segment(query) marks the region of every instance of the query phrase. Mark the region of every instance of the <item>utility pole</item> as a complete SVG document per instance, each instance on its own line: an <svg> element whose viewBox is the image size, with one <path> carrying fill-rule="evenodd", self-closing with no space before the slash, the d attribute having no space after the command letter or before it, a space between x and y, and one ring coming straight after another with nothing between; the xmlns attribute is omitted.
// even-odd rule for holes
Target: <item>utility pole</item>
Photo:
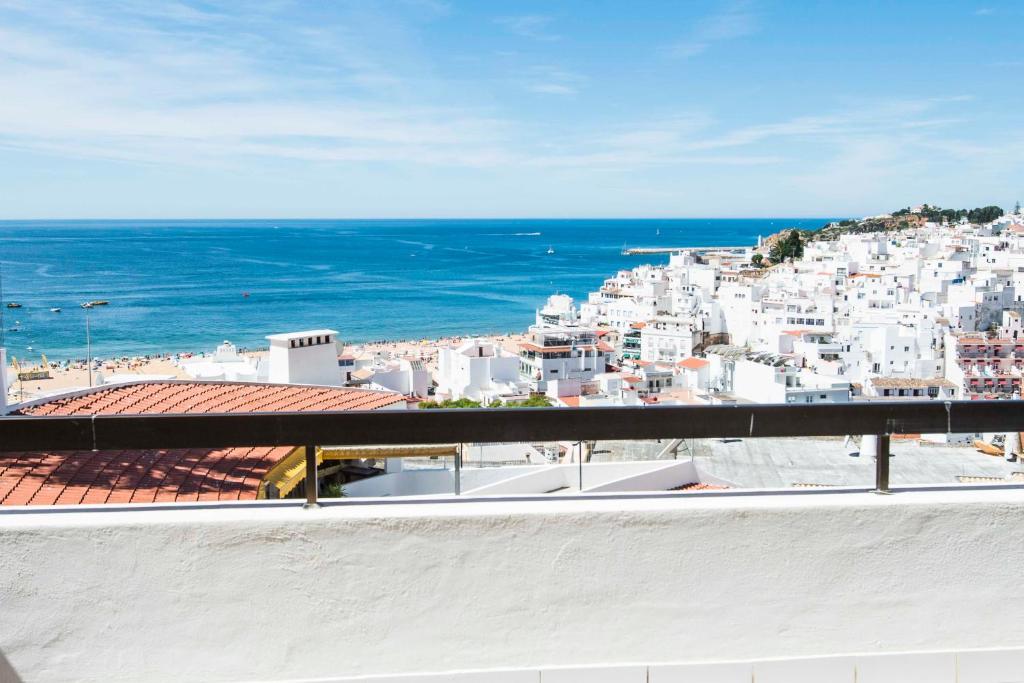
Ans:
<svg viewBox="0 0 1024 683"><path fill-rule="evenodd" d="M90 318L89 313L92 305L87 303L83 305L85 312L85 322L87 341L87 359L88 381L88 385L91 389L93 385L93 368L91 348Z"/></svg>

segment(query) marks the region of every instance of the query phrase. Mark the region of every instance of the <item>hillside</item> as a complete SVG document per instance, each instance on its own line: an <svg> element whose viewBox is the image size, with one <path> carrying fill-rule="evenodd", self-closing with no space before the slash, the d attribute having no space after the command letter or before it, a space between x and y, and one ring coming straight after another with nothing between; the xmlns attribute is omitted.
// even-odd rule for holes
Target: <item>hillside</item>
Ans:
<svg viewBox="0 0 1024 683"><path fill-rule="evenodd" d="M765 238L760 251L766 255L770 254L773 246L780 240L786 238L795 230L799 235L802 242L817 241L833 241L845 234L855 234L896 231L920 227L929 221L940 223L945 220L951 222L966 218L971 222L982 223L991 221L1003 215L1003 210L997 206L978 207L973 209L944 209L926 204L914 210L907 208L897 210L890 214L859 219L849 219L827 224L817 229L811 230L786 229Z"/></svg>

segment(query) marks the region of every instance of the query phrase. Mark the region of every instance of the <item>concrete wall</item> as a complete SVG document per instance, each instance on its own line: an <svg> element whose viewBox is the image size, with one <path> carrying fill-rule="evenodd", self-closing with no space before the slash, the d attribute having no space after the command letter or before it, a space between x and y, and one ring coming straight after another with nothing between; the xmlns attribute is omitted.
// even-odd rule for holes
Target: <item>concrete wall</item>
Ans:
<svg viewBox="0 0 1024 683"><path fill-rule="evenodd" d="M432 681L751 681L749 664L728 665L715 678L701 677L697 663L808 657L801 674L784 662L761 664L756 681L853 681L853 661L839 656L1018 648L1024 645L1018 605L1024 593L1017 571L1024 561L1023 490L901 492L893 495L819 493L721 496L599 496L534 500L369 504L352 501L308 512L290 503L115 512L5 510L0 515L0 652L26 681L191 680L269 680L504 669L517 671L462 677L446 675ZM862 672L858 681L951 681L955 666L961 682L1022 680L1020 652L885 660L904 674L874 679ZM629 665L595 672L558 667ZM665 662L691 666L689 678ZM970 671L971 656L989 663Z"/></svg>
<svg viewBox="0 0 1024 683"><path fill-rule="evenodd" d="M506 495L541 494L564 488L579 489L579 464L558 465L537 465L484 468L465 467L461 472L461 490L464 495ZM591 492L666 491L678 486L702 480L691 462L658 460L614 463L588 463L583 466L584 491ZM381 497L450 494L454 492L454 471L450 469L409 469L396 473L372 477L345 485L345 494L349 497Z"/></svg>
<svg viewBox="0 0 1024 683"><path fill-rule="evenodd" d="M691 461L658 461L659 466L650 468L647 472L640 473L633 473L599 484L594 485L589 483L588 478L589 470L584 471L584 486L586 491L593 492L659 491L667 491L677 487L699 481L696 468Z"/></svg>

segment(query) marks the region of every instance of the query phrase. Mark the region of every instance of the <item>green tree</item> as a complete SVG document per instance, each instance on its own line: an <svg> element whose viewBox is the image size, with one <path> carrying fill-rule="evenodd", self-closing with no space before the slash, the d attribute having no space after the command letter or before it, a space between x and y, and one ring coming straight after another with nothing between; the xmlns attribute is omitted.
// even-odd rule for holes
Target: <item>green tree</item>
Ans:
<svg viewBox="0 0 1024 683"><path fill-rule="evenodd" d="M324 485L322 495L326 498L338 498L347 496L341 483L335 482L331 482Z"/></svg>
<svg viewBox="0 0 1024 683"><path fill-rule="evenodd" d="M546 407L550 407L552 404L550 399L544 395L533 395L524 401L512 403L508 403L506 407L513 408L523 408Z"/></svg>
<svg viewBox="0 0 1024 683"><path fill-rule="evenodd" d="M985 223L995 220L1003 215L1003 210L997 206L992 205L973 209L967 213L967 219L973 223Z"/></svg>
<svg viewBox="0 0 1024 683"><path fill-rule="evenodd" d="M799 231L795 229L788 232L785 236L780 236L772 245L769 251L769 259L774 263L780 263L788 258L800 258L804 250L804 243Z"/></svg>
<svg viewBox="0 0 1024 683"><path fill-rule="evenodd" d="M418 409L449 409L472 408L477 408L481 407L481 403L467 398L461 398L457 400L447 399L440 402L430 400L419 402Z"/></svg>
<svg viewBox="0 0 1024 683"><path fill-rule="evenodd" d="M499 399L495 399L489 403L488 406L490 408L498 408L503 406L502 401Z"/></svg>
<svg viewBox="0 0 1024 683"><path fill-rule="evenodd" d="M762 263L764 259L763 255L759 253L755 253L751 258L751 264L758 268L762 267Z"/></svg>

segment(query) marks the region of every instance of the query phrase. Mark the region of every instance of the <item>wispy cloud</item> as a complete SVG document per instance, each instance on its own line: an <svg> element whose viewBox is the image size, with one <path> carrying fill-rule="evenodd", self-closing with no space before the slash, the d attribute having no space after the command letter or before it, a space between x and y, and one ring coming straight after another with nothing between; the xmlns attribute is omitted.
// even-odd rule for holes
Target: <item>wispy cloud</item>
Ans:
<svg viewBox="0 0 1024 683"><path fill-rule="evenodd" d="M526 15L497 17L494 21L510 32L521 37L539 41L555 41L560 40L561 36L548 30L553 20L552 16L531 14L533 15Z"/></svg>
<svg viewBox="0 0 1024 683"><path fill-rule="evenodd" d="M996 12L993 8L987 7L979 8L974 11L974 14L978 16L987 16L992 15Z"/></svg>
<svg viewBox="0 0 1024 683"><path fill-rule="evenodd" d="M255 156L327 161L389 161L465 165L494 164L502 155L505 122L480 110L419 98L403 84L414 81L432 87L415 58L404 61L387 52L368 48L357 22L313 26L288 24L283 16L221 13L218 8L199 10L180 4L120 2L118 16L36 0L31 4L1 7L0 51L0 146L72 156L154 163L209 164ZM223 30L207 35L202 27L215 23ZM187 30L175 30L179 21L189 24Z"/></svg>
<svg viewBox="0 0 1024 683"><path fill-rule="evenodd" d="M722 10L699 21L689 35L666 48L666 53L675 58L687 58L696 56L706 51L718 42L734 39L755 33L758 29L757 16L751 8L751 3L743 0L739 0L726 6Z"/></svg>
<svg viewBox="0 0 1024 683"><path fill-rule="evenodd" d="M549 66L536 66L525 70L522 80L525 89L535 93L557 95L576 95L587 79L578 73L557 67Z"/></svg>

